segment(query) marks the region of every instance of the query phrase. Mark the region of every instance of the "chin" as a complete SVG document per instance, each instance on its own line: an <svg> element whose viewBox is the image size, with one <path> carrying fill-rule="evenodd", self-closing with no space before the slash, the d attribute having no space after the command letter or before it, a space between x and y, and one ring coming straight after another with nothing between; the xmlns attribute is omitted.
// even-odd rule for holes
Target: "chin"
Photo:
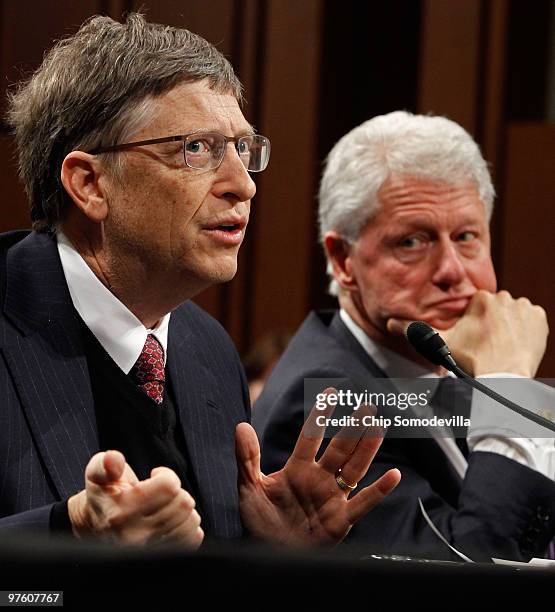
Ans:
<svg viewBox="0 0 555 612"><path fill-rule="evenodd" d="M237 261L235 260L233 261L225 262L225 264L218 267L212 270L209 276L210 278L210 282L214 284L219 284L231 281L236 274L237 270Z"/></svg>
<svg viewBox="0 0 555 612"><path fill-rule="evenodd" d="M213 259L209 261L204 260L195 262L195 265L184 266L181 271L182 281L188 287L194 289L194 295L206 290L212 286L228 282L234 278L237 270L237 263L236 258L220 258L216 260Z"/></svg>

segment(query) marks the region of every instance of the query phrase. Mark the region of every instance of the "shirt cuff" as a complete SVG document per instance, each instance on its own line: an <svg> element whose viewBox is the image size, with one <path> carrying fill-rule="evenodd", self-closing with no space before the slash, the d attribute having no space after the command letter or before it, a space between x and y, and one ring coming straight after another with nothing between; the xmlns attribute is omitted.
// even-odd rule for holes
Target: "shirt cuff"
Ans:
<svg viewBox="0 0 555 612"><path fill-rule="evenodd" d="M507 457L539 472L550 479L555 480L555 441L552 432L524 418L479 392L474 391L472 400L471 421L467 441L471 451L493 452ZM555 406L555 389L536 381L505 373L497 373L478 377L482 379L489 379L488 386L526 408L538 412L545 406Z"/></svg>
<svg viewBox="0 0 555 612"><path fill-rule="evenodd" d="M473 451L491 452L499 454L524 465L540 473L550 479L555 481L555 448L551 440L546 440L552 444L547 444L545 439L509 438L485 437L475 441L472 445L469 442L469 448Z"/></svg>

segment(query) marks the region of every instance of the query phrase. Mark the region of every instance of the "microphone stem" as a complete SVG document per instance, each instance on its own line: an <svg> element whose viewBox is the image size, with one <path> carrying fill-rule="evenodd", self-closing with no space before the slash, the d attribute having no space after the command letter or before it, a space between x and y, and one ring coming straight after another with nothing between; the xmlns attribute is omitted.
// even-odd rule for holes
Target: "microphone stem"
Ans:
<svg viewBox="0 0 555 612"><path fill-rule="evenodd" d="M481 392L524 417L531 420L555 433L555 425L552 421L518 405L484 385L469 375L456 365L454 361L450 365L449 369L459 378L477 390Z"/></svg>

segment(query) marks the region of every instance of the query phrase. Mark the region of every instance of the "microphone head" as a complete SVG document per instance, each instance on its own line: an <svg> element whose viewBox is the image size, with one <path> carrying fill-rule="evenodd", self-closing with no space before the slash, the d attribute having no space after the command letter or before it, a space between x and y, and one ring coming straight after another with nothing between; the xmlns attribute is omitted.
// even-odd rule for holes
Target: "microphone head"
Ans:
<svg viewBox="0 0 555 612"><path fill-rule="evenodd" d="M407 339L416 351L422 356L435 365L441 365L447 367L446 362L446 356L451 354L445 342L438 333L429 325L422 321L415 321L410 324L406 331L406 335Z"/></svg>

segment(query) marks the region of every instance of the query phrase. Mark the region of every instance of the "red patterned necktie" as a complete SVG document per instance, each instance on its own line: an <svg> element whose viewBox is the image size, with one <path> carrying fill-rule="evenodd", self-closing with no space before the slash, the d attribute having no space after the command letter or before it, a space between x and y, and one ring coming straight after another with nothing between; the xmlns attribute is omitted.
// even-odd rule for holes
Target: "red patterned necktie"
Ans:
<svg viewBox="0 0 555 612"><path fill-rule="evenodd" d="M150 333L146 339L142 352L131 370L130 374L142 391L158 404L162 403L163 399L165 379L164 364L164 352L163 348L156 338Z"/></svg>

